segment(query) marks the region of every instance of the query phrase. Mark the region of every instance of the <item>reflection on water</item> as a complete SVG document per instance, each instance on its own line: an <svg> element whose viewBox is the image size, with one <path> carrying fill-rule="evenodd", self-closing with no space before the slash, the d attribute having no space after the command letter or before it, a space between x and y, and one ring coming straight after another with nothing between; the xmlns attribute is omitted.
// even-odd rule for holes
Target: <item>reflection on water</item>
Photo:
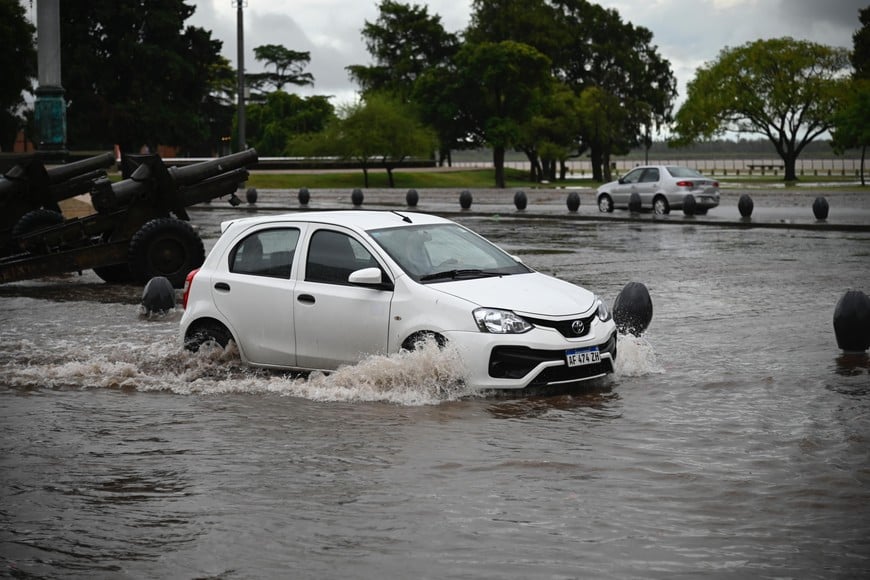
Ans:
<svg viewBox="0 0 870 580"><path fill-rule="evenodd" d="M471 225L535 268L586 285L612 301L627 281L641 281L650 289L656 315L643 337L619 336L616 376L571 392L503 397L469 392L463 384L459 353L435 348L368 360L328 376L279 373L243 367L234 347L187 353L178 346L178 312L141 317L138 287L107 288L91 275L0 286L0 577L353 578L417 577L460 578L861 578L870 576L870 368L867 356L839 354L831 325L832 309L846 288L870 289L870 237L853 234L724 229L650 224L577 224L568 220L470 219Z"/></svg>

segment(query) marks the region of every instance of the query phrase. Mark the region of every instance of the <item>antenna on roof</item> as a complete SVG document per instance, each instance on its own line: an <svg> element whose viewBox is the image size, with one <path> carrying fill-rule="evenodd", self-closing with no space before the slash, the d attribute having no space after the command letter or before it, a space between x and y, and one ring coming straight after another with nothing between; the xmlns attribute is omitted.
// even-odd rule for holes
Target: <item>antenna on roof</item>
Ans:
<svg viewBox="0 0 870 580"><path fill-rule="evenodd" d="M398 212L399 211L392 210L391 212L397 215L402 218L403 221L407 223L412 223L412 221L409 217Z"/></svg>

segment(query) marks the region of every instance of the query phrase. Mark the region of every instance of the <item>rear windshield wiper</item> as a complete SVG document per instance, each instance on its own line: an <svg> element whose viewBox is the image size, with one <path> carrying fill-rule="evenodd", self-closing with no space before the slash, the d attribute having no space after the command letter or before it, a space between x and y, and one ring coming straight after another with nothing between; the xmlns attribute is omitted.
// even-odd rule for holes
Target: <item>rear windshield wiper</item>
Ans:
<svg viewBox="0 0 870 580"><path fill-rule="evenodd" d="M502 276L506 274L502 273L489 271L484 271L480 269L453 269L425 275L418 279L422 282L444 279L472 278Z"/></svg>

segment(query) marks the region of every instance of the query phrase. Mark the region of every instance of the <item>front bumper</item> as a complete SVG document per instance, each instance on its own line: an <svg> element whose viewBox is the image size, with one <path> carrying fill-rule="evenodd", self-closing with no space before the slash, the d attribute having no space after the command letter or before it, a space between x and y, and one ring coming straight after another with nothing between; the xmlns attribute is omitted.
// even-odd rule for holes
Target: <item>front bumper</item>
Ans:
<svg viewBox="0 0 870 580"><path fill-rule="evenodd" d="M617 350L617 332L611 321L605 329L581 342L563 340L557 333L537 329L523 335L502 335L459 333L463 336L448 336L448 341L457 341L465 363L469 382L473 387L485 389L519 389L568 385L603 377L614 372ZM598 346L600 354L600 362L574 367L567 366L566 350L591 346ZM537 333L536 340L529 340Z"/></svg>

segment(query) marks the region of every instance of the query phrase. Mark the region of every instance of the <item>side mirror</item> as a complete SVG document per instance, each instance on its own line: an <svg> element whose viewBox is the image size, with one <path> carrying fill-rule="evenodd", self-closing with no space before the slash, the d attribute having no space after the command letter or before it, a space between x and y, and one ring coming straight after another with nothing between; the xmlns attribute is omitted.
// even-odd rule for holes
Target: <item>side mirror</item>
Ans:
<svg viewBox="0 0 870 580"><path fill-rule="evenodd" d="M618 179L618 183L621 184L625 184L624 178L623 177L619 177Z"/></svg>
<svg viewBox="0 0 870 580"><path fill-rule="evenodd" d="M354 285L365 286L387 290L392 288L392 284L384 283L381 269L374 267L357 270L351 273L348 278L348 282Z"/></svg>

